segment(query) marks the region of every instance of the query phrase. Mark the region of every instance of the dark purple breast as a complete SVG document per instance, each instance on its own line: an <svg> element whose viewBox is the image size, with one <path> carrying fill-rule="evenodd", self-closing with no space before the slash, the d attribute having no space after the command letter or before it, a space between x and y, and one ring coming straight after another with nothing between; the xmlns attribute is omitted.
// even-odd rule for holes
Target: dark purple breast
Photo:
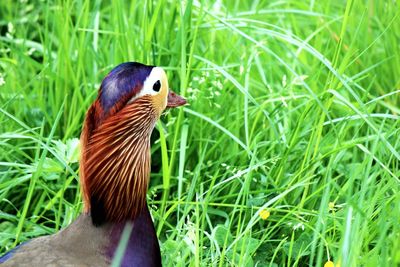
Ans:
<svg viewBox="0 0 400 267"><path fill-rule="evenodd" d="M161 266L161 258L159 244L151 217L147 205L146 207L136 220L133 223L133 227L121 264L122 267L134 267L138 266L142 267L153 266ZM111 236L112 241L106 251L106 254L112 259L118 246L121 235L126 224L117 224L113 230Z"/></svg>

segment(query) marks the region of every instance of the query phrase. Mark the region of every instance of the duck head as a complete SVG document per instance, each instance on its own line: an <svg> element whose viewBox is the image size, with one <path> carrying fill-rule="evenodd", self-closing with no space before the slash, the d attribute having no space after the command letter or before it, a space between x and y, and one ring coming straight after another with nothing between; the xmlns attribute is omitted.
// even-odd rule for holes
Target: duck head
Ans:
<svg viewBox="0 0 400 267"><path fill-rule="evenodd" d="M169 89L167 77L165 71L160 67L144 65L136 62L127 62L115 67L103 80L96 99L87 112L81 136L81 149L80 176L84 202L84 211L90 214L95 225L99 225L105 222L121 222L135 219L145 206L147 189L150 173L150 136L156 122L166 107L177 107L185 104L186 100Z"/></svg>

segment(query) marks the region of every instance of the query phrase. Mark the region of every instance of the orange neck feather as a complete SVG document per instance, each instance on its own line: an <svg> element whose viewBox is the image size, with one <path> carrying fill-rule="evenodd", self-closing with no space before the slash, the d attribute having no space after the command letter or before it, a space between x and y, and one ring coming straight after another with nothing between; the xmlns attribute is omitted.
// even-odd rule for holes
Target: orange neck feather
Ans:
<svg viewBox="0 0 400 267"><path fill-rule="evenodd" d="M102 110L98 100L93 104L87 113L81 137L81 148L80 175L85 207L85 212L90 212L94 223L99 224L107 221L118 222L135 219L146 204L146 195L150 172L150 136L158 116L149 97L145 96L127 105L117 112L101 119Z"/></svg>

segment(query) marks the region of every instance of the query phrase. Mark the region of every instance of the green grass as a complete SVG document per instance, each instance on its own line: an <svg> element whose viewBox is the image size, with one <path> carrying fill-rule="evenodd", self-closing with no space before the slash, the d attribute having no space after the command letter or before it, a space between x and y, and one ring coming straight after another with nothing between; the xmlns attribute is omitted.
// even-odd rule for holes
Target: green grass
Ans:
<svg viewBox="0 0 400 267"><path fill-rule="evenodd" d="M400 9L397 1L296 1L292 0L264 1L188 1L182 6L179 1L120 1L111 6L101 1L15 1L0 1L0 73L5 82L0 89L0 254L33 237L55 232L71 223L80 213L82 205L78 182L78 139L85 112L95 97L101 80L111 68L124 61L135 61L163 66L167 70L171 87L187 97L190 105L168 112L157 126L152 139L152 174L148 197L160 242L165 266L322 266L329 260L344 266L396 266L400 264L400 76ZM271 213L265 221L260 218L259 212L265 209Z"/></svg>

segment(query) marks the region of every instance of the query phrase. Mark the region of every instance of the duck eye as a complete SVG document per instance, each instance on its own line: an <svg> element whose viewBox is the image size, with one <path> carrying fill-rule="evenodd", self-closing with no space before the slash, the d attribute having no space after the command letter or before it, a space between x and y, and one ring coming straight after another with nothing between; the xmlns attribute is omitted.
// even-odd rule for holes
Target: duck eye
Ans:
<svg viewBox="0 0 400 267"><path fill-rule="evenodd" d="M153 90L157 92L160 90L161 84L159 80L158 80L154 83L153 88Z"/></svg>

